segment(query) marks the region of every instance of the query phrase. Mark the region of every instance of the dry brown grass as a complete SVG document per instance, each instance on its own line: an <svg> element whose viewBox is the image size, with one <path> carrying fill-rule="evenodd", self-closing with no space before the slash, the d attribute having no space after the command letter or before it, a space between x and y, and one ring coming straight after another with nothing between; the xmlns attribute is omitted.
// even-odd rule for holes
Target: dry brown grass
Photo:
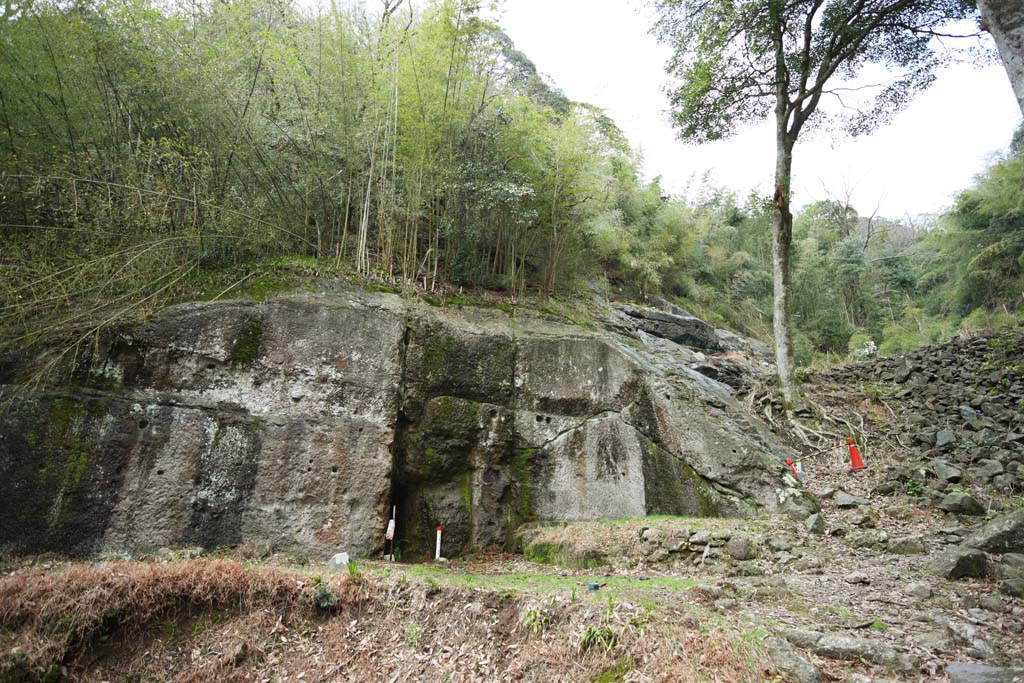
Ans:
<svg viewBox="0 0 1024 683"><path fill-rule="evenodd" d="M18 650L39 666L72 660L98 638L114 632L131 633L157 620L202 610L249 611L261 606L284 614L315 609L309 581L300 581L280 570L266 569L252 570L230 560L198 560L158 564L122 561L68 566L57 570L31 570L16 573L0 578L0 642L8 652ZM353 594L347 582L338 577L329 588L344 601Z"/></svg>
<svg viewBox="0 0 1024 683"><path fill-rule="evenodd" d="M519 681L762 681L763 652L726 621L691 618L693 607L651 611L625 599L572 593L533 595L516 591L444 586L397 577L357 580L336 575L327 579L330 591L340 599L334 610L317 609L313 599L314 580L286 569L250 569L229 560L196 560L161 564L122 562L72 565L59 569L19 571L0 579L0 680L34 681L55 670L79 681L172 680L181 683L278 680L331 682L380 680ZM610 646L580 647L589 630L607 628L616 636ZM541 622L526 620L531 610L551 616Z"/></svg>

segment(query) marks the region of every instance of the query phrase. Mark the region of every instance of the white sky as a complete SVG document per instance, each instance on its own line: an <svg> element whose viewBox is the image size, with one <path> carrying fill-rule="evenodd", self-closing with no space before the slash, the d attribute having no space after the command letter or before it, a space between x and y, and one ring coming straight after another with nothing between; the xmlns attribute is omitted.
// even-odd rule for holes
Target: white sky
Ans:
<svg viewBox="0 0 1024 683"><path fill-rule="evenodd" d="M653 15L641 0L506 0L500 23L519 48L572 99L601 106L623 130L633 146L642 148L646 177L662 176L664 190L679 194L710 169L712 182L745 194L752 189L768 194L774 165L774 140L770 121L748 128L729 140L698 146L678 142L668 121L664 66L670 51L648 34ZM803 133L794 152L794 204L801 205L831 196L844 197L850 188L853 204L862 215L876 211L890 217L937 212L951 205L957 191L966 188L992 157L1005 149L1022 117L1004 69L998 64L983 68L956 66L941 73L936 83L887 126L868 136L833 140L825 133Z"/></svg>

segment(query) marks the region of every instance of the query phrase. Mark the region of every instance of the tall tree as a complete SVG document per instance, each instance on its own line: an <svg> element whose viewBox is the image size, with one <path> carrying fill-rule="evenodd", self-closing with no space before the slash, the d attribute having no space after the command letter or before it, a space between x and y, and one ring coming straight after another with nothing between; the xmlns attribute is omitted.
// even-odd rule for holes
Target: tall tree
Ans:
<svg viewBox="0 0 1024 683"><path fill-rule="evenodd" d="M981 12L982 24L993 36L1015 93L1020 108L1024 113L1024 5L1018 0L978 0L978 5Z"/></svg>
<svg viewBox="0 0 1024 683"><path fill-rule="evenodd" d="M821 118L819 108L823 95L841 95L842 85L855 78L869 65L880 65L899 74L893 82L881 89L870 108L848 119L851 132L863 132L886 121L933 81L935 68L954 55L933 50L933 38L950 35L946 28L951 22L976 15L968 0L656 0L658 18L653 32L674 50L666 70L679 81L670 94L673 122L681 139L701 143L726 137L744 125L774 114L776 151L773 232L774 331L777 368L785 401L791 404L797 400L791 324L791 248L793 217L790 209L793 150L798 137L808 124Z"/></svg>

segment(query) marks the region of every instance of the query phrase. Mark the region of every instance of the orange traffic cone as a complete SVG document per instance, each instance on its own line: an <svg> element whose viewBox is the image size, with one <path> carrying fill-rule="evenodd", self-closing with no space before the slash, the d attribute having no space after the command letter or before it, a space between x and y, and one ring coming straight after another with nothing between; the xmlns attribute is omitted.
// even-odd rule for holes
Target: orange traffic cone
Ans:
<svg viewBox="0 0 1024 683"><path fill-rule="evenodd" d="M851 466L849 472L858 472L867 469L852 438L848 438L848 445L851 462Z"/></svg>

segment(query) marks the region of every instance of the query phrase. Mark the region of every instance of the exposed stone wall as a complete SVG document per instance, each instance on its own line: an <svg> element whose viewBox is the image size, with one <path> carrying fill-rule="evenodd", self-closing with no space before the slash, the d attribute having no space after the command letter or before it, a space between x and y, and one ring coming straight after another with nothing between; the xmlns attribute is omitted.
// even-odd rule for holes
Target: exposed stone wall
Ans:
<svg viewBox="0 0 1024 683"><path fill-rule="evenodd" d="M728 388L694 373L652 370L643 353L615 334L585 330L544 317L478 309L438 309L390 295L353 291L327 295L289 296L269 301L192 304L169 310L144 325L119 331L78 371L78 384L31 395L5 385L0 423L0 552L138 552L170 545L218 546L260 540L278 548L322 555L344 549L357 556L379 551L392 504L399 506L399 537L407 554L430 553L434 524L446 526L444 553L510 542L514 529L526 520L590 519L654 513L747 514L756 507L775 508L782 469L773 455L782 450L731 401Z"/></svg>

